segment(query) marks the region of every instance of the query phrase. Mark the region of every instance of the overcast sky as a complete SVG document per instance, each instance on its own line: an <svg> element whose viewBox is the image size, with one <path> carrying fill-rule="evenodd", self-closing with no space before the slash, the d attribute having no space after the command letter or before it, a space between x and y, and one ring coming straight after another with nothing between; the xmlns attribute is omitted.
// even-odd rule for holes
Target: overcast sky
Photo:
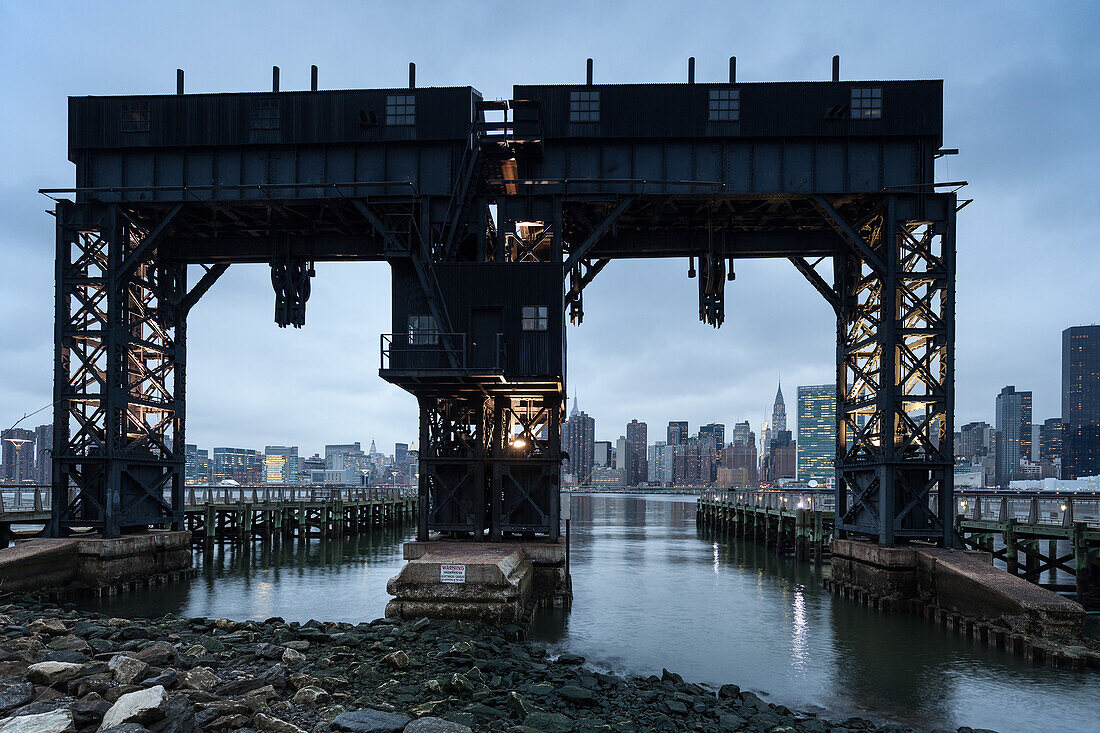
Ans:
<svg viewBox="0 0 1100 733"><path fill-rule="evenodd" d="M969 180L961 195L975 200L958 218L957 423L993 418L994 396L1006 383L1033 390L1036 423L1060 412L1060 333L1065 326L1100 321L1096 218L1100 188L1098 3L671 3L554 2L401 3L24 3L0 0L0 372L0 428L51 401L54 226L37 188L73 186L75 169L66 159L66 95L173 93L176 67L185 68L189 93L270 89L270 67L281 66L283 90L308 88L310 63L319 65L321 88L401 87L414 60L420 86L473 84L487 98L508 98L512 84L583 81L585 57L594 57L596 82L682 81L688 56L696 56L699 81L725 79L728 56L737 55L739 81L827 80L833 53L842 55L842 79L945 79L944 143L961 154L940 160L937 180ZM786 261L743 262L726 291L727 320L717 332L697 320L697 286L681 261L615 261L586 289L584 326L569 329L569 389L596 421L597 439L615 439L632 417L649 422L651 443L671 419L687 419L694 433L700 423L751 420L755 430L769 409L781 374L790 415L794 414L795 386L833 381L835 324L829 307ZM378 377L378 333L389 330L389 274L385 264L319 264L303 331L276 327L267 266L234 265L191 314L188 336L188 440L205 447L297 444L308 455L328 443L377 440L381 450L416 438L416 401Z"/></svg>

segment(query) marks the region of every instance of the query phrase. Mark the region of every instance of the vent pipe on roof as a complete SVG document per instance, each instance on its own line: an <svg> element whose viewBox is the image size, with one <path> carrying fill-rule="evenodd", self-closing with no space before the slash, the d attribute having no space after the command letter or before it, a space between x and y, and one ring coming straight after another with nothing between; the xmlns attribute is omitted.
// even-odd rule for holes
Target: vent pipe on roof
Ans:
<svg viewBox="0 0 1100 733"><path fill-rule="evenodd" d="M834 55L832 61L832 81L836 82L840 81L840 55Z"/></svg>
<svg viewBox="0 0 1100 733"><path fill-rule="evenodd" d="M688 84L694 84L695 80L695 57L689 57L688 62Z"/></svg>
<svg viewBox="0 0 1100 733"><path fill-rule="evenodd" d="M731 56L729 59L729 83L736 83L736 56Z"/></svg>
<svg viewBox="0 0 1100 733"><path fill-rule="evenodd" d="M280 71L278 66L272 66L272 92L279 92L279 81Z"/></svg>
<svg viewBox="0 0 1100 733"><path fill-rule="evenodd" d="M176 95L183 95L185 87L184 78L184 71L181 69L177 69L176 74Z"/></svg>
<svg viewBox="0 0 1100 733"><path fill-rule="evenodd" d="M416 70L415 63L411 62L409 64L409 88L412 89L416 87Z"/></svg>
<svg viewBox="0 0 1100 733"><path fill-rule="evenodd" d="M317 65L311 65L311 91L318 91L318 69Z"/></svg>
<svg viewBox="0 0 1100 733"><path fill-rule="evenodd" d="M586 65L586 85L592 86L593 82L593 59L588 57Z"/></svg>

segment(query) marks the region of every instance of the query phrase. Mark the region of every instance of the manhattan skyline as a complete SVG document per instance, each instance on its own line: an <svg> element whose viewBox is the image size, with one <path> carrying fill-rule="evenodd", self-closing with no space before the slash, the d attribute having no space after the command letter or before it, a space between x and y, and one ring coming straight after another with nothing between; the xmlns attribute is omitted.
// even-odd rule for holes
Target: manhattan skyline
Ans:
<svg viewBox="0 0 1100 733"><path fill-rule="evenodd" d="M962 152L938 162L938 181L972 180L959 197L975 199L958 218L957 425L992 417L992 396L1008 383L1033 392L1036 418L1060 415L1059 347L1063 327L1093 322L1100 309L1100 292L1090 286L1097 262L1086 217L1100 167L1100 147L1090 130L1099 103L1079 90L1095 87L1100 67L1089 32L1100 18L1092 6L1068 7L1056 15L1031 6L939 6L936 34L881 34L881 25L917 25L927 8L762 8L744 11L717 4L686 11L654 4L651 27L633 26L614 5L587 9L593 23L577 29L527 8L509 8L518 22L544 22L547 34L570 34L573 44L550 44L519 54L520 40L506 38L492 50L457 40L442 29L472 26L500 9L413 8L406 23L390 23L387 7L340 10L324 6L306 15L293 5L255 6L214 27L203 25L204 5L154 11L155 22L139 22L120 9L72 7L60 16L30 5L4 11L1 89L18 115L7 116L0 157L8 173L0 190L0 251L8 265L0 300L0 420L7 424L51 401L53 222L36 188L72 186L73 166L65 161L66 94L171 93L177 66L186 70L189 91L261 90L270 82L270 65L281 65L284 89L308 88L309 64L319 65L321 88L377 87L404 83L407 61L416 61L423 86L473 81L487 98L508 97L512 79L583 79L585 56L593 56L598 82L683 81L687 56L696 56L699 79L722 78L728 56L737 55L739 76L747 81L828 78L831 54L841 54L841 78L945 78L945 146ZM600 431L639 418L656 427L669 419L686 419L692 425L748 419L755 428L766 414L780 370L790 386L827 383L835 374L835 326L830 308L786 261L739 261L727 294L727 322L718 332L697 322L697 281L686 278L687 262L623 261L610 264L585 293L585 324L569 328L569 393L578 392ZM300 332L274 326L268 268L234 265L192 314L188 334L188 442L208 445L322 444L327 440L416 442L415 399L378 378L378 334L390 331L390 279L385 264L318 264L306 327ZM104 51L96 39L109 30L130 39L126 50ZM36 30L48 26L53 37L48 56L36 43ZM609 38L602 29L614 22L623 32ZM504 53L515 61L505 69L494 63Z"/></svg>

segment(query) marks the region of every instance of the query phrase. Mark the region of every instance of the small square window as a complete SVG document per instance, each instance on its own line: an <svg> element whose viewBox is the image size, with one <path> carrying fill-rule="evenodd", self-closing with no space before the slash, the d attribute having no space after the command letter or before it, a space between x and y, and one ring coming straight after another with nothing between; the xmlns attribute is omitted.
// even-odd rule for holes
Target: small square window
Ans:
<svg viewBox="0 0 1100 733"><path fill-rule="evenodd" d="M851 103L850 107L852 119L882 119L882 88L851 88Z"/></svg>
<svg viewBox="0 0 1100 733"><path fill-rule="evenodd" d="M439 331L434 317L426 315L412 315L408 317L408 341L409 345L438 345L439 341Z"/></svg>
<svg viewBox="0 0 1100 733"><path fill-rule="evenodd" d="M548 306L523 306L521 310L523 331L548 331Z"/></svg>
<svg viewBox="0 0 1100 733"><path fill-rule="evenodd" d="M278 99L261 99L253 101L251 127L252 130L260 130L279 129L280 125L280 107Z"/></svg>
<svg viewBox="0 0 1100 733"><path fill-rule="evenodd" d="M727 90L713 90L709 91L708 116L708 121L739 121L740 102L738 89L729 89Z"/></svg>
<svg viewBox="0 0 1100 733"><path fill-rule="evenodd" d="M121 124L120 128L122 132L147 132L150 128L150 110L148 102L132 102L122 105L121 118Z"/></svg>
<svg viewBox="0 0 1100 733"><path fill-rule="evenodd" d="M570 122L599 122L600 116L600 91L572 91L570 95Z"/></svg>
<svg viewBox="0 0 1100 733"><path fill-rule="evenodd" d="M415 125L415 95L387 95L386 102L386 125L392 126Z"/></svg>

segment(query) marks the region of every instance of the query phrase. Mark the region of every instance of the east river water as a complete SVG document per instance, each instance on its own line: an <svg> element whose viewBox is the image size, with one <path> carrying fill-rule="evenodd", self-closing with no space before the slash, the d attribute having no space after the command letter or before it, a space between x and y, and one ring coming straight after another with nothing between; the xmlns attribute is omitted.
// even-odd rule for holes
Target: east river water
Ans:
<svg viewBox="0 0 1100 733"><path fill-rule="evenodd" d="M660 674L665 667L688 680L716 685L731 682L791 708L815 711L827 718L862 717L888 719L923 728L968 726L994 729L1003 733L1043 731L1100 731L1100 673L1051 670L974 643L918 619L876 612L821 590L821 571L738 540L715 541L696 528L694 497L589 495L573 497L571 565L575 600L569 612L541 612L529 637L555 651L568 650L584 655L594 667L626 674ZM248 554L227 546L195 559L202 572L194 581L89 602L89 608L118 616L157 616L165 613L238 619L336 620L356 623L382 615L386 601L385 582L402 567L401 543L412 536L388 531L342 540L285 543L271 550L255 546Z"/></svg>

